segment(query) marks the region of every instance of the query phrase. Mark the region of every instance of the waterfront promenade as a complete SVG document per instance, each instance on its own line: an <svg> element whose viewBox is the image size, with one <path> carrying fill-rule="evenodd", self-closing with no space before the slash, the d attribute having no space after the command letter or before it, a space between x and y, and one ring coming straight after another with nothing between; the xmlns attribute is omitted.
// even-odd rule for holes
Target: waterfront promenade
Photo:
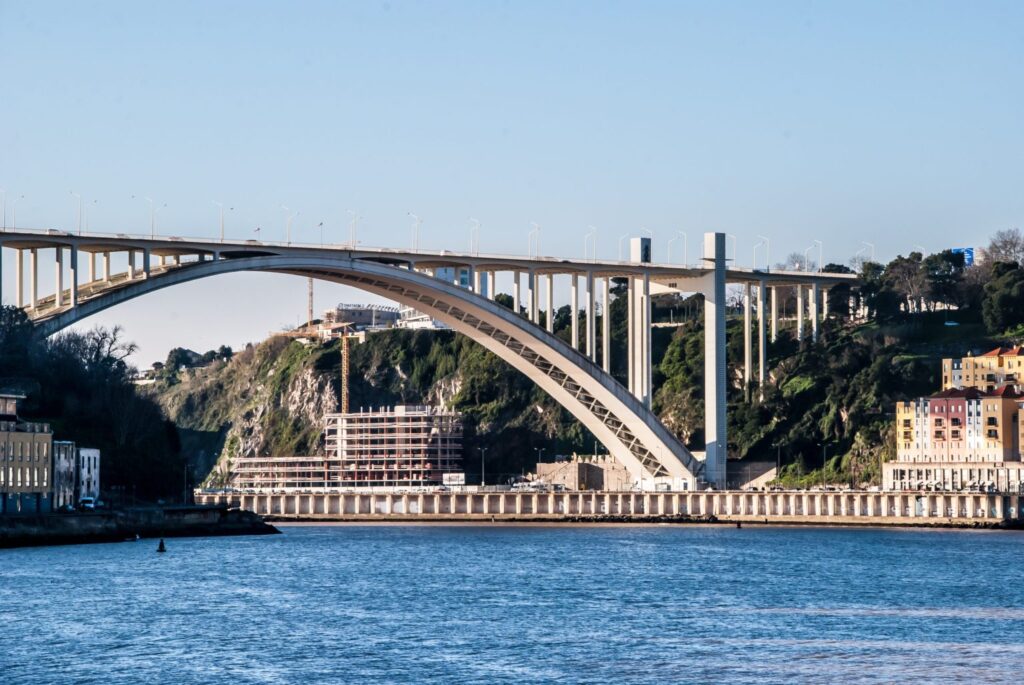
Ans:
<svg viewBox="0 0 1024 685"><path fill-rule="evenodd" d="M511 521L648 520L660 518L802 524L976 526L1018 525L1024 522L1021 509L1024 495L918 492L712 491L690 492L469 492L398 492L318 492L250 494L240 493L196 493L196 503L233 505L267 517L343 521L401 520L448 521Z"/></svg>

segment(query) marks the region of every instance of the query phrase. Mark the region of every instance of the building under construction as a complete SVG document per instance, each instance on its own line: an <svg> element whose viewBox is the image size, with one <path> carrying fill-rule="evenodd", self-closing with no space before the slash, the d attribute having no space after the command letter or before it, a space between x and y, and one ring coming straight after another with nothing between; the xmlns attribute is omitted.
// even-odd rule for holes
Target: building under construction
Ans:
<svg viewBox="0 0 1024 685"><path fill-rule="evenodd" d="M445 474L461 474L462 428L459 413L442 411L430 406L399 406L372 411L328 414L325 418L325 452L323 456L251 457L235 459L229 486L234 490L281 491L381 486L388 487L410 487L440 485L445 481Z"/></svg>

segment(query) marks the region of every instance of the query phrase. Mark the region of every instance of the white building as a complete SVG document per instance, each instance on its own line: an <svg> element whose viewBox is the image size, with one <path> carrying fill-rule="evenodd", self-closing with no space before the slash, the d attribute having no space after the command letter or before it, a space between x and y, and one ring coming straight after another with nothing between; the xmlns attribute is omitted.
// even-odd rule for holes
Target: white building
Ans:
<svg viewBox="0 0 1024 685"><path fill-rule="evenodd" d="M402 305L399 309L399 317L396 325L401 328L414 329L420 329L443 330L449 328L445 324L408 306ZM468 289L472 288L472 273L470 269L465 267L442 267L431 270L433 277L459 286ZM488 297L488 286L487 279L480 279L481 296Z"/></svg>
<svg viewBox="0 0 1024 685"><path fill-rule="evenodd" d="M77 497L79 501L84 497L91 497L98 500L100 487L100 450L93 448L78 448L77 479Z"/></svg>
<svg viewBox="0 0 1024 685"><path fill-rule="evenodd" d="M55 440L52 447L53 461L52 469L53 497L53 505L54 509L69 506L75 506L77 502L76 492L77 460L77 452L75 443L71 441L59 441Z"/></svg>

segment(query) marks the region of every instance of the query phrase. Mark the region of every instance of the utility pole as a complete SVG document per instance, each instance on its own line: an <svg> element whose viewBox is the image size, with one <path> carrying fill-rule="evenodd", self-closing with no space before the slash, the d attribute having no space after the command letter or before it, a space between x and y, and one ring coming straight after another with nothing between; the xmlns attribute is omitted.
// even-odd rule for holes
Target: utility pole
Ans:
<svg viewBox="0 0 1024 685"><path fill-rule="evenodd" d="M485 456L488 449L487 447L478 447L481 454L481 486L485 486Z"/></svg>
<svg viewBox="0 0 1024 685"><path fill-rule="evenodd" d="M314 296L314 292L313 277L308 277L308 292L307 325L311 330L313 322Z"/></svg>

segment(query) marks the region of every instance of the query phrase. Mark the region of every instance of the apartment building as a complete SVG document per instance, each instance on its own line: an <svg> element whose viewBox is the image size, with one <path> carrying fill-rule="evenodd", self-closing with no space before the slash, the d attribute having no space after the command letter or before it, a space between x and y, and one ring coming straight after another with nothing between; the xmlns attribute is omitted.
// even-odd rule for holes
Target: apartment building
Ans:
<svg viewBox="0 0 1024 685"><path fill-rule="evenodd" d="M53 439L49 424L19 420L17 412L18 402L26 396L16 393L0 393L0 513L39 513L52 511L52 447Z"/></svg>
<svg viewBox="0 0 1024 685"><path fill-rule="evenodd" d="M978 356L969 355L960 359L949 358L942 361L943 389L970 388L991 391L1006 385L1012 385L1019 392L1023 391L1021 378L1024 373L1024 348L1017 346L996 348Z"/></svg>

